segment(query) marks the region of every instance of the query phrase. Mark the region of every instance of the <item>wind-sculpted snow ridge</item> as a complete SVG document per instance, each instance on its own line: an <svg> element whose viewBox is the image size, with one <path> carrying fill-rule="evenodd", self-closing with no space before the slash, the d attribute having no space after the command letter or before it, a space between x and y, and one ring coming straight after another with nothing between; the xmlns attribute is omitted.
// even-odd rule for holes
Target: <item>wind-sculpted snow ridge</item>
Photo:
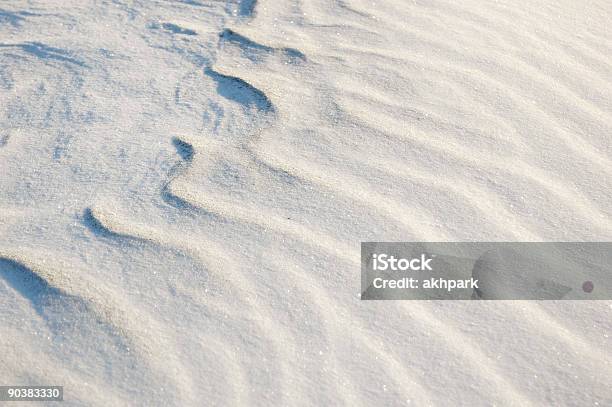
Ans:
<svg viewBox="0 0 612 407"><path fill-rule="evenodd" d="M172 192L194 205L238 223L286 243L275 247L278 258L290 259L271 268L282 272L296 267L324 284L307 296L310 305L321 304L313 299L329 296L338 308L345 305L369 326L383 312L387 321L376 325L376 336L399 344L420 332L435 333L436 338L410 340L410 349L385 346L385 358L370 362L364 372L357 362L343 359L343 338L327 332L328 362L343 368L335 372L346 385L332 400L399 403L406 400L442 405L448 396L433 389L448 388L458 404L540 405L552 399L561 404L579 400L604 401L586 388L608 395L604 378L612 375L610 365L597 359L607 354L603 341L580 333L577 320L554 317L555 309L580 309L589 305L519 305L477 304L478 319L469 306L382 304L359 305L337 295L352 278L348 270L358 270L359 240L504 240L609 239L612 228L609 198L612 185L591 171L612 172L612 161L602 153L610 148L604 136L610 129L608 74L598 64L575 64L571 53L588 53L594 61L602 61L603 54L577 43L558 42L558 32L534 32L527 28L534 16L515 7L512 18L494 6L441 4L431 8L397 2L372 7L366 2L309 2L302 5L259 1L255 18L222 31L223 47L213 69L247 82L267 96L275 109L274 120L253 135L223 143L205 142L189 174L174 181ZM542 376L531 371L555 371L557 365L549 347L551 341L557 349L578 349L590 355L587 361L570 352L562 353L573 373ZM469 381L494 392L461 393L457 385ZM582 84L555 68L560 62L566 70L588 76L592 84ZM462 375L448 366L450 360L475 372L471 379L456 379ZM287 64L282 49L299 49L301 64ZM359 355L372 355L371 345L352 342L349 348ZM501 354L496 334L511 327L517 336L503 339ZM555 393L534 389L531 385L534 375ZM536 48L519 51L512 46L518 37ZM298 247L305 253L314 253L322 259L306 261L295 254ZM445 378L428 376L436 364L444 365ZM332 326L344 326L332 311L325 318ZM233 167L233 176L220 176L225 183L212 182L213 174L224 174ZM512 315L514 308L527 310L523 321ZM533 335L539 323L548 328L543 336ZM313 286L294 276L301 290ZM529 341L534 351L523 349L520 342ZM520 363L513 369L507 364L518 356ZM598 325L599 338L610 322ZM495 46L483 42L483 31ZM597 378L587 373L596 365ZM312 397L306 384L303 397ZM538 52L542 46L554 57ZM598 309L610 315L604 303ZM325 265L315 272L313 264Z"/></svg>
<svg viewBox="0 0 612 407"><path fill-rule="evenodd" d="M165 22L160 24L156 23L152 23L149 27L153 29L157 29L161 28L173 34L182 35L187 35L194 36L198 34L195 30L183 27L180 26L180 25L168 22Z"/></svg>
<svg viewBox="0 0 612 407"><path fill-rule="evenodd" d="M4 328L21 340L20 347L33 352L24 358L39 358L28 363L38 363L39 369L32 370L18 354L4 353L5 368L12 370L12 374L32 377L38 380L55 380L66 381L74 386L73 401L101 397L111 400L129 399L136 396L128 383L138 381L142 383L153 380L161 366L149 353L155 350L155 344L143 335L147 329L134 321L136 317L130 306L99 282L95 284L89 279L75 279L58 267L60 263L47 259L34 260L41 253L22 254L18 255L3 250L0 254L0 280L4 283L2 287L2 305L16 314L32 311L34 316L23 326L18 326L9 314L4 313L1 319ZM130 366L139 373L125 369L109 368L101 378L90 374L100 368L100 360L113 360L117 365ZM113 394L105 395L96 387L113 382L115 388ZM21 335L18 330L28 327L43 336ZM150 400L166 397L155 390L145 397ZM93 383L83 383L83 377L90 377ZM72 370L66 369L68 363L76 363ZM7 346L5 337L1 346ZM91 342L92 337L96 338L96 342Z"/></svg>
<svg viewBox="0 0 612 407"><path fill-rule="evenodd" d="M272 112L274 108L267 95L241 78L223 74L217 70L209 68L204 72L218 83L218 93L225 98L232 100L249 107L253 107L261 111Z"/></svg>
<svg viewBox="0 0 612 407"><path fill-rule="evenodd" d="M197 209L190 206L190 204L175 195L169 190L169 186L173 179L187 170L193 159L195 152L192 145L188 142L177 137L174 137L172 141L181 159L181 161L174 165L169 172L169 178L162 188L161 196L165 202L180 209Z"/></svg>
<svg viewBox="0 0 612 407"><path fill-rule="evenodd" d="M24 42L26 43L12 44L7 44L1 43L0 48L9 49L18 49L26 53L34 56L42 60L53 60L67 63L83 67L85 67L85 63L72 56L70 52L62 49L49 46L39 42Z"/></svg>
<svg viewBox="0 0 612 407"><path fill-rule="evenodd" d="M449 405L610 405L612 308L610 302L360 302L360 241L604 240L612 238L610 132L612 90L607 2L428 2L344 0L285 1L115 0L107 2L10 2L0 10L0 319L0 374L7 383L64 385L66 402L75 405Z"/></svg>
<svg viewBox="0 0 612 407"><path fill-rule="evenodd" d="M276 48L260 44L230 29L225 29L220 35L222 40L237 44L243 52L243 54L254 62L262 62L262 54L278 53L282 53L287 59L293 63L300 63L305 61L306 57L302 52L293 48L284 47Z"/></svg>

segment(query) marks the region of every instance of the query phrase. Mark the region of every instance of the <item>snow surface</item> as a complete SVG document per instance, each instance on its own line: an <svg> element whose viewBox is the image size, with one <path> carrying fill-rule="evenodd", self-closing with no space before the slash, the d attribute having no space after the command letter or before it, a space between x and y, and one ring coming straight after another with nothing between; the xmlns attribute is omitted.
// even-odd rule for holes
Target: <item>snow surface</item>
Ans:
<svg viewBox="0 0 612 407"><path fill-rule="evenodd" d="M295 0L3 0L0 6L0 384L64 385L66 405L181 405L450 405L491 406L612 405L612 302L360 302L360 241L575 241L612 239L612 3L607 1Z"/></svg>

